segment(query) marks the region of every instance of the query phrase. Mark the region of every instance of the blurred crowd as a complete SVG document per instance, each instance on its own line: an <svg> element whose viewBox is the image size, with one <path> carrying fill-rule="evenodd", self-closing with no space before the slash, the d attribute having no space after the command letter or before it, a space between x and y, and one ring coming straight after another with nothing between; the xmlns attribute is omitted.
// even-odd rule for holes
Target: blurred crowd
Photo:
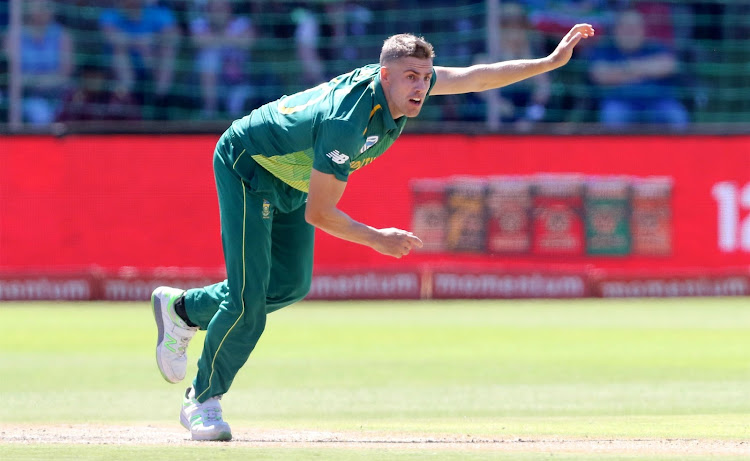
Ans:
<svg viewBox="0 0 750 461"><path fill-rule="evenodd" d="M36 125L70 121L105 120L205 120L238 118L261 104L318 83L358 66L377 61L382 40L393 33L410 32L422 34L437 47L436 65L463 66L493 61L541 57L552 51L563 34L577 21L594 24L598 36L581 47L568 67L496 91L436 98L425 109L424 118L435 121L489 121L523 132L542 122L599 123L613 130L642 123L684 130L711 101L711 80L696 70L704 63L746 62L748 46L716 46L750 39L750 7L741 2L656 1L640 0L521 0L497 2L498 23L489 22L487 1L347 0L319 0L303 2L259 0L24 0L20 35L9 34L9 0L0 0L0 28L4 42L0 73L0 120L7 121L9 56L18 51L22 81L22 116L25 123ZM726 103L726 108L750 106L748 95Z"/></svg>

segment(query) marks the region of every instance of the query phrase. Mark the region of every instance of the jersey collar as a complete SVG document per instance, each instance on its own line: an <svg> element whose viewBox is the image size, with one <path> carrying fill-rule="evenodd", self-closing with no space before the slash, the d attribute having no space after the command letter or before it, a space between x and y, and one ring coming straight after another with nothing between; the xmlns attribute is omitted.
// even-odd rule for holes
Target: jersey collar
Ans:
<svg viewBox="0 0 750 461"><path fill-rule="evenodd" d="M398 128L398 125L392 116L383 90L379 71L373 80L375 100L376 104L381 106L383 119L385 128L389 131ZM402 116L399 122L401 122L404 117Z"/></svg>

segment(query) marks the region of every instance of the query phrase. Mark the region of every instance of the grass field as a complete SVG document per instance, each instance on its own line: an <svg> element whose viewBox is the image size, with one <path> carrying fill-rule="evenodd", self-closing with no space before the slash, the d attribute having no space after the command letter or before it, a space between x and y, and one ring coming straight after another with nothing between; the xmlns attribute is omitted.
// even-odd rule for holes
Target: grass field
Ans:
<svg viewBox="0 0 750 461"><path fill-rule="evenodd" d="M0 304L0 454L1 460L94 459L191 459L445 460L449 459L598 460L748 459L750 455L750 299L518 301L301 303L270 315L266 334L222 401L225 419L232 425L235 441L222 444L190 442L177 417L184 386L164 383L154 363L155 326L148 303L32 304ZM189 348L189 376L193 375L203 336L200 332Z"/></svg>

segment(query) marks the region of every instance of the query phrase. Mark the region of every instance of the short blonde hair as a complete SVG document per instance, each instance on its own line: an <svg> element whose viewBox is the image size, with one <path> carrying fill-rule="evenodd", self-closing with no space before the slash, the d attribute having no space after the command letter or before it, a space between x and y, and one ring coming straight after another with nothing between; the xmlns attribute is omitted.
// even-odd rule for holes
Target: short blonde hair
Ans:
<svg viewBox="0 0 750 461"><path fill-rule="evenodd" d="M386 39L381 50L380 59L380 65L384 65L397 59L405 57L415 57L421 59L430 59L435 57L434 47L426 39L408 33L400 34L394 35Z"/></svg>

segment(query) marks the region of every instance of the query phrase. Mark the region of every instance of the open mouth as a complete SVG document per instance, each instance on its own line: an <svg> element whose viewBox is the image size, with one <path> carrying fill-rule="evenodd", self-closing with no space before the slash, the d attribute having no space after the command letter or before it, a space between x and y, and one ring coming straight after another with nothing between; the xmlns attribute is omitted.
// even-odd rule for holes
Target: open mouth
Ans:
<svg viewBox="0 0 750 461"><path fill-rule="evenodd" d="M410 98L409 101L412 105L419 106L421 105L422 101L422 99L420 98Z"/></svg>

